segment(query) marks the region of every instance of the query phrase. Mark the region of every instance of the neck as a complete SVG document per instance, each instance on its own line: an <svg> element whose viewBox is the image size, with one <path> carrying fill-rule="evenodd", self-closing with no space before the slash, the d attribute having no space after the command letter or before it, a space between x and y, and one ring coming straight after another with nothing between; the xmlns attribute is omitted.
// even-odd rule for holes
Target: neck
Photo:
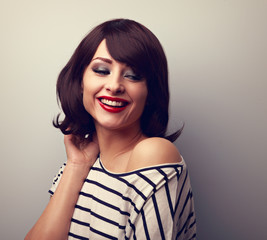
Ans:
<svg viewBox="0 0 267 240"><path fill-rule="evenodd" d="M130 155L133 149L137 143L146 138L139 127L128 127L127 129L115 130L106 129L96 125L96 130L100 149L101 161L109 170L114 171L124 171L124 169L127 165Z"/></svg>

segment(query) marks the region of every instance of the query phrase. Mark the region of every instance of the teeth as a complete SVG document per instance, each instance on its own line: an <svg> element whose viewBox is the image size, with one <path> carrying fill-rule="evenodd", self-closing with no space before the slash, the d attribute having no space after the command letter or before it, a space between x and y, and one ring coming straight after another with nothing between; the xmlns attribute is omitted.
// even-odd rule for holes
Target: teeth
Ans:
<svg viewBox="0 0 267 240"><path fill-rule="evenodd" d="M101 99L101 102L104 104L115 107L119 107L123 106L123 102L112 101L110 100L105 99Z"/></svg>

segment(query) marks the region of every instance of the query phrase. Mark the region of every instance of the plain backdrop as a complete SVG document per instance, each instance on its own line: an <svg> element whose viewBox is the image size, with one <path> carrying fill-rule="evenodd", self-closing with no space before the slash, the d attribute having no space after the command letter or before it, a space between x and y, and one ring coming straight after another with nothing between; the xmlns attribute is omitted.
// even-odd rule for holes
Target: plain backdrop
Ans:
<svg viewBox="0 0 267 240"><path fill-rule="evenodd" d="M170 113L170 131L180 127L185 121L185 128L183 134L175 143L189 166L196 207L198 234L199 240L214 239L218 240L233 239L267 239L267 144L266 140L267 132L267 1L261 0L177 0L170 1L142 0L129 1L125 0L102 1L78 0L0 0L0 104L1 108L0 129L1 138L0 153L1 160L0 171L1 196L0 203L0 240L13 240L22 239L38 218L49 200L48 190L55 174L66 159L64 150L62 134L52 126L52 120L59 110L56 99L55 86L58 74L86 33L99 23L114 18L130 18L142 23L154 32L161 42L165 50L169 64L171 100Z"/></svg>

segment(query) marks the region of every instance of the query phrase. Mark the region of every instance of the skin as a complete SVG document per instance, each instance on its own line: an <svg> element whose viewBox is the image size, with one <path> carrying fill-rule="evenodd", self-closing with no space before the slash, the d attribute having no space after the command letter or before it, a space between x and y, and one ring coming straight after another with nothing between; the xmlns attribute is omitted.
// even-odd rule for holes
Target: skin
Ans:
<svg viewBox="0 0 267 240"><path fill-rule="evenodd" d="M137 75L131 68L124 64L116 61L112 58L108 51L105 39L100 44L91 62L84 72L83 79L83 101L85 109L89 112L94 119L96 127L100 126L108 130L120 130L132 126L136 131L140 129L139 125L139 120L144 108L146 101L147 93L146 80L141 77L137 77ZM124 110L118 113L111 113L105 110L103 110L99 103L98 98L102 96L121 99L127 101L128 105Z"/></svg>
<svg viewBox="0 0 267 240"><path fill-rule="evenodd" d="M91 62L84 73L83 82L83 101L85 108L93 117L99 142L102 163L111 171L116 172L123 172L127 171L127 166L132 150L137 143L146 138L142 133L140 127L140 118L146 102L147 92L146 82L143 78L136 80L136 75L131 68L124 64L114 60L108 51L105 40L103 40L99 46ZM122 99L128 103L125 109L118 113L111 113L105 110L100 106L98 98L102 96Z"/></svg>
<svg viewBox="0 0 267 240"><path fill-rule="evenodd" d="M70 226L70 221L73 214L74 208L79 196L79 192L89 171L95 160L99 151L99 147L96 138L91 142L86 145L78 145L75 136L69 135L63 137L67 155L67 165L64 170L61 180L54 194L41 216L26 236L25 240L35 239L38 240L62 240L66 240Z"/></svg>
<svg viewBox="0 0 267 240"><path fill-rule="evenodd" d="M67 239L68 233L70 226L70 221L84 181L96 159L99 152L105 168L114 173L123 173L150 166L171 163L177 163L181 161L181 157L175 146L170 142L162 138L147 138L142 132L140 126L140 117L146 103L147 89L145 80L139 77L137 81L135 74L130 67L113 59L108 52L104 39L99 46L91 62L88 66L84 73L82 85L83 95L83 101L85 108L93 117L96 129L96 133L92 142L79 144L75 136L69 135L63 137L67 155L67 164L58 187L41 216L25 238L27 240L40 240L45 239L54 240ZM118 98L127 101L127 105L124 110L115 113L108 111L102 107L99 101L99 96L104 97Z"/></svg>

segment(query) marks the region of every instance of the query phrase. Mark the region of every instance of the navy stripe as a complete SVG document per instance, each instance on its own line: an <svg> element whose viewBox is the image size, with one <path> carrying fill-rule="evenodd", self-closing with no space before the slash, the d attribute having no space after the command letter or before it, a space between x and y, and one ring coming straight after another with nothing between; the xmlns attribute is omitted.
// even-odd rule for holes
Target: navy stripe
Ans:
<svg viewBox="0 0 267 240"><path fill-rule="evenodd" d="M189 174L185 165L176 164L152 166L123 174L110 173L105 168L101 168L102 164L99 159L96 165L91 168L89 179L85 179L85 190L80 192L81 198L86 201L94 201L102 211L95 211L91 204L87 208L82 204L81 206L76 204L75 208L78 210L81 217L73 218L71 220L73 227L77 227L77 231L69 232L69 236L78 239L89 239L88 234L79 233L79 225L81 230L87 228L96 238L117 239L117 231L124 235L122 239L131 237L131 239L137 239L140 234L143 239L151 240L150 234L156 230L157 234L154 238L162 239L166 239L164 231L172 231L172 227L168 225L165 230L165 220L161 206L166 209L164 214L169 214L170 211L175 228L173 233L177 240L186 237L186 239L195 239L196 235L196 223L193 206L189 205L192 200L193 196L190 186ZM56 185L62 176L63 169L54 177ZM110 209L116 218L110 218L105 210L105 206ZM133 212L139 214L137 222L130 218ZM143 208L148 199L149 196L149 213ZM162 188L158 194L164 199L165 203L161 201L156 192L158 188ZM89 221L82 219L87 214L92 216ZM103 223L100 225L91 224L99 219ZM151 193L148 195L142 190L144 185L147 193L148 189ZM115 220L119 217L126 220L122 224L119 220ZM154 176L159 178L159 183L154 183ZM125 237L127 224L129 228L129 232ZM138 180L139 185L131 180ZM53 187L48 193L53 194ZM169 171L171 171L171 179L169 179ZM93 194L99 190L99 194ZM177 202L172 202L173 198ZM107 230L112 228L112 232ZM99 179L94 178L98 175ZM138 201L134 200L137 196ZM116 188L112 186L113 182ZM114 196L116 200L112 200ZM125 204L128 208L124 208ZM107 228L102 227L107 225ZM121 191L124 189L128 191ZM169 207L165 204L169 204ZM176 224L178 220L179 224Z"/></svg>
<svg viewBox="0 0 267 240"><path fill-rule="evenodd" d="M54 193L54 192L50 190L47 192L50 193L52 196Z"/></svg>
<svg viewBox="0 0 267 240"><path fill-rule="evenodd" d="M177 166L177 168L175 168L175 170L177 174L176 173L177 179L178 182L180 177L180 176L183 171L183 166L180 166L182 167L178 167L182 169L181 170L180 172Z"/></svg>
<svg viewBox="0 0 267 240"><path fill-rule="evenodd" d="M83 207L77 204L76 203L75 208L82 210L83 211L85 211L91 213L91 209Z"/></svg>
<svg viewBox="0 0 267 240"><path fill-rule="evenodd" d="M191 223L187 229L186 228L185 233L187 233L189 229L190 230L196 223L196 219L194 219L193 223Z"/></svg>
<svg viewBox="0 0 267 240"><path fill-rule="evenodd" d="M188 175L188 171L186 171L186 175L184 179L184 181L180 190L179 196L175 207L175 213L177 211L180 201L181 197L185 184L187 180Z"/></svg>
<svg viewBox="0 0 267 240"><path fill-rule="evenodd" d="M125 229L126 227L127 226L123 226L116 222L102 216L92 211L91 209L83 207L79 205L76 205L75 208L80 209L80 210L88 212L93 216L99 219L100 219L105 222L109 223L116 226L120 229Z"/></svg>
<svg viewBox="0 0 267 240"><path fill-rule="evenodd" d="M87 238L74 234L70 232L69 231L68 235L74 238L82 240L89 240L89 238Z"/></svg>
<svg viewBox="0 0 267 240"><path fill-rule="evenodd" d="M93 195L82 192L80 192L80 195L82 195L86 197L91 198L97 202L108 207L113 209L119 212L123 215L130 216L130 213L123 211L119 208L115 206L103 201L98 198L94 197Z"/></svg>
<svg viewBox="0 0 267 240"><path fill-rule="evenodd" d="M54 178L53 184L55 184L58 180L58 176L55 180Z"/></svg>
<svg viewBox="0 0 267 240"><path fill-rule="evenodd" d="M103 167L102 163L100 159L99 161L101 168L95 167L91 167L91 170L95 170L99 171L100 170L111 176L116 178L130 175L135 174L138 172L142 172L147 171L158 169L169 168L183 167L183 165L178 163L170 164L164 164L155 166L147 167L146 167L129 172L125 173L112 173L106 170L104 166Z"/></svg>
<svg viewBox="0 0 267 240"><path fill-rule="evenodd" d="M58 181L59 177L63 174L63 172L61 169L60 171L57 175L54 176L53 184L54 184ZM59 168L62 169L64 167L62 166ZM66 166L66 163L62 164L65 166Z"/></svg>
<svg viewBox="0 0 267 240"><path fill-rule="evenodd" d="M169 189L168 180L167 174L163 171L159 169L157 170L163 175L166 182L165 185L165 189L168 202L171 216L172 216L173 219L174 217L174 212L172 204L171 197Z"/></svg>
<svg viewBox="0 0 267 240"><path fill-rule="evenodd" d="M176 239L178 239L178 238L184 231L184 230L188 224L188 223L193 216L194 216L194 212L191 212L188 216L188 217L180 231L177 233Z"/></svg>
<svg viewBox="0 0 267 240"><path fill-rule="evenodd" d="M72 217L71 222L75 222L74 223L88 227L89 227L89 223L88 223L81 221L78 220L73 218Z"/></svg>
<svg viewBox="0 0 267 240"><path fill-rule="evenodd" d="M148 198L140 191L132 184L130 183L126 180L122 178L117 178L118 180L124 183L129 187L131 188L139 195L145 200Z"/></svg>
<svg viewBox="0 0 267 240"><path fill-rule="evenodd" d="M150 240L150 238L147 226L145 215L143 209L141 209L141 214L143 222L144 229L146 237L147 240Z"/></svg>
<svg viewBox="0 0 267 240"><path fill-rule="evenodd" d="M169 188L168 183L166 183L165 186L166 193L168 201L170 212L173 220L174 216L174 212L171 199Z"/></svg>
<svg viewBox="0 0 267 240"><path fill-rule="evenodd" d="M196 233L192 234L194 235L188 240L196 239Z"/></svg>
<svg viewBox="0 0 267 240"><path fill-rule="evenodd" d="M91 227L90 226L90 230L95 233L109 239L117 240L118 238L115 237L108 234L102 232Z"/></svg>
<svg viewBox="0 0 267 240"><path fill-rule="evenodd" d="M190 189L189 190L187 196L182 209L181 214L180 212L179 218L181 218L181 217L188 202L189 198L191 199L192 197L192 193Z"/></svg>
<svg viewBox="0 0 267 240"><path fill-rule="evenodd" d="M162 240L165 239L163 228L161 220L159 211L158 206L157 204L155 195L153 193L152 198L153 202L156 215L158 223L158 225L159 227Z"/></svg>
<svg viewBox="0 0 267 240"><path fill-rule="evenodd" d="M196 218L193 223L190 225L188 229L192 228L196 223Z"/></svg>
<svg viewBox="0 0 267 240"><path fill-rule="evenodd" d="M99 187L120 197L124 200L128 202L130 202L137 214L139 214L140 210L136 208L136 206L134 202L129 198L124 196L123 194L100 183L92 180L86 179L85 182L95 185Z"/></svg>
<svg viewBox="0 0 267 240"><path fill-rule="evenodd" d="M139 195L145 200L147 199L145 195L132 184L128 182L128 181L123 178L122 178L115 174L116 175L112 174L111 174L99 168L91 168L91 170L99 171L105 173L106 173L111 176L118 180L119 181L123 182L124 183L129 187L131 188Z"/></svg>
<svg viewBox="0 0 267 240"><path fill-rule="evenodd" d="M128 221L133 231L133 239L136 240L136 230L135 225L131 223L130 219L128 219Z"/></svg>
<svg viewBox="0 0 267 240"><path fill-rule="evenodd" d="M139 172L137 173L136 174L143 179L155 189L156 186L157 185L153 183L150 179Z"/></svg>

